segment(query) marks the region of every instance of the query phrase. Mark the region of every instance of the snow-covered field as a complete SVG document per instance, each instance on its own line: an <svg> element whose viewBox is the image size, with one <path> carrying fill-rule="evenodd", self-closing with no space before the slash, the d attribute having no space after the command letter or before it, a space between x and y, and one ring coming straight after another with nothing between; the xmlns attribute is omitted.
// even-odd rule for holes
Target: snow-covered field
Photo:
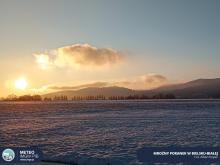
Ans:
<svg viewBox="0 0 220 165"><path fill-rule="evenodd" d="M151 146L220 146L220 100L176 100L170 101L166 100L154 101L142 101L84 101L62 102L0 102L0 144L7 147L16 146L22 147L31 146L37 146L44 152L44 160L66 162L75 162L79 164L98 165L105 165L109 163L112 165L126 165L141 164L136 157L136 152L139 148Z"/></svg>

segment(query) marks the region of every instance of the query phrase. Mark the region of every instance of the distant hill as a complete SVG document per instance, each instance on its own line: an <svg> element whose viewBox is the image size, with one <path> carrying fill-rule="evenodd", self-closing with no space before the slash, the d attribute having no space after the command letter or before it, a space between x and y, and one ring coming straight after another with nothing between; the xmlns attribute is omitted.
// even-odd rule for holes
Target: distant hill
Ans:
<svg viewBox="0 0 220 165"><path fill-rule="evenodd" d="M68 97L69 98L71 98L75 96L95 96L102 95L106 97L117 96L141 95L145 95L151 97L154 95L161 93L164 94L173 94L178 98L220 98L220 78L215 78L217 79L199 79L185 83L164 86L151 90L132 90L127 88L114 86L112 87L108 87L98 88L94 87L86 88L78 90L69 90L56 92L43 95L43 97L47 97L52 98L56 96L60 96L64 95Z"/></svg>
<svg viewBox="0 0 220 165"><path fill-rule="evenodd" d="M148 95L152 95L158 93L170 93L174 94L177 98L220 98L220 78L215 78L217 79L199 79L185 83L181 84L177 84L159 87L159 88L152 90L145 91L144 93Z"/></svg>
<svg viewBox="0 0 220 165"><path fill-rule="evenodd" d="M114 86L112 87L104 87L100 88L94 87L90 87L77 90L70 90L62 91L51 93L42 96L45 97L50 97L52 98L56 96L60 96L64 95L68 97L69 98L71 98L75 96L84 96L82 97L89 96L93 96L102 95L107 97L114 96L125 96L134 95L136 91L126 88Z"/></svg>

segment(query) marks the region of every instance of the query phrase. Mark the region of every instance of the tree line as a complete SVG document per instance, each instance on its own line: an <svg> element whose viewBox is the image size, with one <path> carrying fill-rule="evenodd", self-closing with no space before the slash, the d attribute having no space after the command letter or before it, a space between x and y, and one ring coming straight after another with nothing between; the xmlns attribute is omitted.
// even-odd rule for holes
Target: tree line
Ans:
<svg viewBox="0 0 220 165"><path fill-rule="evenodd" d="M91 96L74 96L70 98L64 95L51 97L43 97L39 95L24 95L22 96L10 95L6 98L3 98L2 101L59 101L76 100L131 100L148 99L174 99L176 98L175 95L170 93L166 94L159 93L152 96L142 95L138 95L120 96L111 96L107 97L103 95Z"/></svg>
<svg viewBox="0 0 220 165"><path fill-rule="evenodd" d="M18 96L14 95L10 95L6 98L2 99L4 101L42 101L43 100L41 96L39 95L26 95Z"/></svg>

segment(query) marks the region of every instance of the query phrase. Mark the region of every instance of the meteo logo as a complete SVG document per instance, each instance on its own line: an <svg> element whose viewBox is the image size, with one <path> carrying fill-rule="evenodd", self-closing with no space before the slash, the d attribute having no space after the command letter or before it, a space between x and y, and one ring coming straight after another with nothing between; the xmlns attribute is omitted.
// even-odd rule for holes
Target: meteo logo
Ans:
<svg viewBox="0 0 220 165"><path fill-rule="evenodd" d="M32 155L36 153L35 152L34 150L21 150L20 153L22 155L29 155L27 154L31 155L32 153Z"/></svg>
<svg viewBox="0 0 220 165"><path fill-rule="evenodd" d="M7 148L9 149L5 149L2 153L2 157L4 161L9 162L13 160L14 160L15 156L15 152L11 149Z"/></svg>

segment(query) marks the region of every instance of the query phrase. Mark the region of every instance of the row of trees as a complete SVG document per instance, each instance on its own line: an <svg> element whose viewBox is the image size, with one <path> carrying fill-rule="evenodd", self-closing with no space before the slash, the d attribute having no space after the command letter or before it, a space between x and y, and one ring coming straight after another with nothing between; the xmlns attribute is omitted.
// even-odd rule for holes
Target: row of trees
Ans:
<svg viewBox="0 0 220 165"><path fill-rule="evenodd" d="M175 95L169 93L167 94L158 93L160 94L152 95L154 96L141 95L137 95L121 96L111 96L107 97L103 95L91 96L75 96L70 99L71 100L127 100L144 99L174 99L176 98ZM48 101L51 100L51 101L53 100L57 101L55 100L68 100L68 97L66 96L58 96L60 97L55 96L54 98L47 98L43 99Z"/></svg>
<svg viewBox="0 0 220 165"><path fill-rule="evenodd" d="M64 95L58 96L52 97L54 98L48 97L43 98L39 95L25 95L17 97L16 95L10 95L6 98L1 100L6 101L59 101L76 100L127 100L144 99L175 99L175 95L171 94L164 94L160 93L152 96L142 95L138 95L120 96L111 96L107 97L103 95L91 96L75 96L71 98L68 98L68 97Z"/></svg>
<svg viewBox="0 0 220 165"><path fill-rule="evenodd" d="M140 99L174 99L176 98L175 95L171 94L164 94L160 93L152 96L142 95L137 95L121 96L114 96L108 98L111 100L125 100Z"/></svg>
<svg viewBox="0 0 220 165"><path fill-rule="evenodd" d="M16 95L10 95L6 98L2 100L5 101L42 101L42 97L39 95L31 95L33 96L29 95L25 95L17 97Z"/></svg>

